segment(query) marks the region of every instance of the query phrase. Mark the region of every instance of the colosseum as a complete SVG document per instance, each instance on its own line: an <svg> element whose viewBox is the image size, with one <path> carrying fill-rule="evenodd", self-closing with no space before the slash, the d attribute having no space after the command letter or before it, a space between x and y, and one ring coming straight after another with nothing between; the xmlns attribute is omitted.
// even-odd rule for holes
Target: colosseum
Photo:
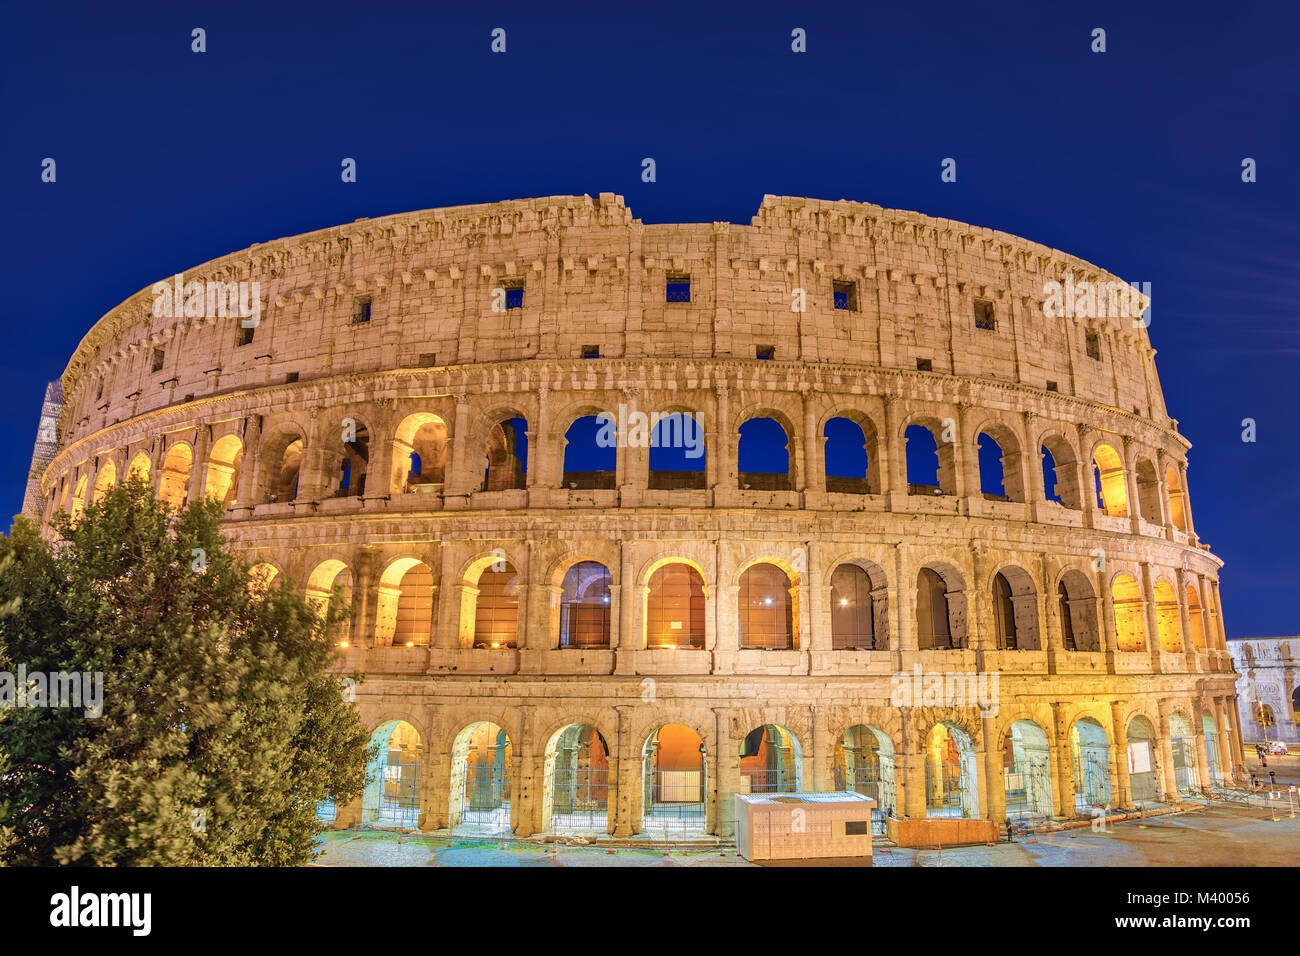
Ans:
<svg viewBox="0 0 1300 956"><path fill-rule="evenodd" d="M183 285L248 282L260 307L255 323L208 308L155 308L170 277L112 309L84 337L46 403L63 401L30 509L47 522L56 509L78 514L123 475L141 474L172 504L208 495L225 501L227 536L266 579L282 574L319 602L339 587L353 609L338 668L364 674L355 699L381 750L370 785L354 805L321 808L335 824L526 836L566 832L667 841L727 839L734 833L734 794L853 790L877 799L873 830L887 818L1064 818L1201 794L1244 764L1219 593L1220 562L1195 535L1188 493L1186 442L1165 407L1144 322L1103 307L1060 314L1048 302L1051 283L1122 283L1083 260L1002 232L862 203L766 196L751 223L642 224L617 195L600 193L404 213L266 242L195 267Z"/></svg>

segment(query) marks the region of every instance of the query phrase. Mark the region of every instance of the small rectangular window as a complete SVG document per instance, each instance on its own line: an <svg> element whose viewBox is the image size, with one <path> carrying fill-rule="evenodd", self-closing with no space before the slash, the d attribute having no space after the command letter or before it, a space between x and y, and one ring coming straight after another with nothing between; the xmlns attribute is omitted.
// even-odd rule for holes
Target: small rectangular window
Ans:
<svg viewBox="0 0 1300 956"><path fill-rule="evenodd" d="M241 324L238 331L236 347L242 347L251 344L253 341L255 327L246 327Z"/></svg>
<svg viewBox="0 0 1300 956"><path fill-rule="evenodd" d="M834 309L838 310L857 311L856 284L850 281L834 280L833 285L833 301Z"/></svg>
<svg viewBox="0 0 1300 956"><path fill-rule="evenodd" d="M774 359L775 350L774 346L766 345L764 346L758 346L756 349L756 359L763 360L770 360Z"/></svg>
<svg viewBox="0 0 1300 956"><path fill-rule="evenodd" d="M436 353L421 353L419 356L419 365L422 367L437 367L437 357Z"/></svg>
<svg viewBox="0 0 1300 956"><path fill-rule="evenodd" d="M1088 357L1095 360L1101 360L1100 336L1095 332L1086 332L1086 348Z"/></svg>
<svg viewBox="0 0 1300 956"><path fill-rule="evenodd" d="M845 832L846 836L861 835L870 835L871 831L871 826L870 821L845 821Z"/></svg>
<svg viewBox="0 0 1300 956"><path fill-rule="evenodd" d="M1058 387L1058 383L1054 381L1048 381L1046 384L1046 390L1050 391L1055 392L1059 391Z"/></svg>
<svg viewBox="0 0 1300 956"><path fill-rule="evenodd" d="M584 345L582 348L582 358L587 359L595 359L600 358L600 349L598 345Z"/></svg>
<svg viewBox="0 0 1300 956"><path fill-rule="evenodd" d="M98 383L97 387L96 396L97 401L102 397L104 389L104 382L102 378Z"/></svg>
<svg viewBox="0 0 1300 956"><path fill-rule="evenodd" d="M917 369L919 371L932 371L932 360L927 358L927 359L918 358L916 361Z"/></svg>
<svg viewBox="0 0 1300 956"><path fill-rule="evenodd" d="M291 372L286 374L285 381L286 384L291 384L299 381L299 372Z"/></svg>
<svg viewBox="0 0 1300 956"><path fill-rule="evenodd" d="M976 299L974 305L975 323L976 329L995 330L996 326L993 302L981 299Z"/></svg>
<svg viewBox="0 0 1300 956"><path fill-rule="evenodd" d="M666 285L666 302L672 303L677 302L687 303L691 301L691 281L689 275L668 275Z"/></svg>
<svg viewBox="0 0 1300 956"><path fill-rule="evenodd" d="M163 367L165 358L165 353L163 349L155 348L152 353L152 362L151 371L156 372L161 371Z"/></svg>
<svg viewBox="0 0 1300 956"><path fill-rule="evenodd" d="M509 280L502 283L505 294L505 308L508 310L523 308L524 300L524 284L522 280Z"/></svg>
<svg viewBox="0 0 1300 956"><path fill-rule="evenodd" d="M369 296L354 298L353 316L352 319L353 324L358 324L369 323L371 320L371 307L372 301Z"/></svg>

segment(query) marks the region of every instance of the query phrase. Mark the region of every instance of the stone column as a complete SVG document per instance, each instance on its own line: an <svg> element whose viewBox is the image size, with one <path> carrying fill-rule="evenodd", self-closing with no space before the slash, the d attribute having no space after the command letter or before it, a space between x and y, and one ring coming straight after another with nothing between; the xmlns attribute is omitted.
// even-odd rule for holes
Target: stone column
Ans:
<svg viewBox="0 0 1300 956"><path fill-rule="evenodd" d="M1191 624L1190 612L1187 602L1187 583L1185 570L1181 567L1175 569L1183 649L1187 673L1197 672L1197 661Z"/></svg>
<svg viewBox="0 0 1300 956"><path fill-rule="evenodd" d="M546 476L552 474L558 475L562 468L563 436L551 436L550 386L544 382L538 385L538 412L536 428L530 427L527 433L528 446L525 464L527 469L525 484L529 492L531 505L533 493L540 489L557 486L560 482L558 476L553 483ZM558 451L561 458L558 462L554 460Z"/></svg>
<svg viewBox="0 0 1300 956"><path fill-rule="evenodd" d="M911 708L907 708L902 711L904 733L902 742L904 749L900 754L903 766L896 769L896 774L904 781L904 792L898 798L905 816L915 819L926 818L927 800L925 789L925 756L919 732L914 726L914 716Z"/></svg>
<svg viewBox="0 0 1300 956"><path fill-rule="evenodd" d="M211 441L211 427L205 423L200 423L197 428L196 440L192 450L193 455L186 499L190 502L199 502L204 494L207 466ZM93 498L93 480L90 489Z"/></svg>
<svg viewBox="0 0 1300 956"><path fill-rule="evenodd" d="M825 469L820 457L821 443L817 434L814 401L809 389L805 387L801 390L804 436L803 470L799 476L799 483L804 495L804 507L815 507L824 502L826 489ZM795 449L791 448L790 459L793 466Z"/></svg>
<svg viewBox="0 0 1300 956"><path fill-rule="evenodd" d="M1025 471L1023 485L1027 507L1027 517L1030 522L1038 522L1040 507L1046 502L1043 472L1043 458L1041 448L1036 439L1036 417L1033 412L1025 411L1022 415L1024 440L1023 438L1024 453L1020 456L1021 466Z"/></svg>
<svg viewBox="0 0 1300 956"><path fill-rule="evenodd" d="M1096 479L1089 447L1089 427L1081 423L1076 426L1078 435L1079 449L1078 456L1079 484L1084 527L1090 529L1096 526L1097 500Z"/></svg>
<svg viewBox="0 0 1300 956"><path fill-rule="evenodd" d="M1171 741L1170 705L1167 699L1161 698L1157 700L1159 721L1158 742L1161 765L1158 769L1158 775L1165 800L1172 802L1181 802L1177 789Z"/></svg>
<svg viewBox="0 0 1300 956"><path fill-rule="evenodd" d="M463 393L454 395L455 411L450 457L445 470L446 499L454 497L462 499L458 506L464 507L463 499L477 489L481 480L481 473L476 479L474 469L475 460L481 465L485 457L474 456L469 446L469 397Z"/></svg>
<svg viewBox="0 0 1300 956"><path fill-rule="evenodd" d="M734 794L740 790L739 741L732 739L730 732L731 710L724 708L714 708L715 722L716 753L710 754L716 765L716 773L708 776L716 789L711 788L710 797L715 808L712 819L717 826L711 831L722 837L732 837L735 831Z"/></svg>
<svg viewBox="0 0 1300 956"><path fill-rule="evenodd" d="M254 499L258 476L267 465L261 460L260 435L260 416L253 415L246 418L242 438L244 444L241 475L236 493L236 507L232 510L236 516L248 516L256 503Z"/></svg>
<svg viewBox="0 0 1300 956"><path fill-rule="evenodd" d="M1139 585L1142 591L1144 619L1147 636L1147 649L1150 657L1152 673L1162 673L1161 647L1150 563L1143 560L1140 564L1140 578Z"/></svg>
<svg viewBox="0 0 1300 956"><path fill-rule="evenodd" d="M1190 544L1194 546L1199 542L1194 530L1187 479L1187 466L1185 460L1178 463L1180 481L1182 489L1182 506L1186 530Z"/></svg>
<svg viewBox="0 0 1300 956"><path fill-rule="evenodd" d="M984 755L983 763L985 782L984 792L985 796L985 817L1001 825L1006 820L1005 780L1001 749L996 739L995 718L984 716L981 720Z"/></svg>
<svg viewBox="0 0 1300 956"><path fill-rule="evenodd" d="M635 652L643 647L643 638L635 623L640 614L642 601L632 554L632 543L624 538L620 543L619 584L617 590L617 608L611 608L611 619L618 621L618 629L613 642L615 653L615 673L622 675L634 674Z"/></svg>
<svg viewBox="0 0 1300 956"><path fill-rule="evenodd" d="M729 396L731 390L725 385L717 385L715 391L715 435L706 437L709 474L706 479L713 489L713 506L718 507L735 501L737 486L737 453L736 430L732 427Z"/></svg>
<svg viewBox="0 0 1300 956"><path fill-rule="evenodd" d="M1057 784L1060 796L1059 802L1062 816L1075 816L1075 797L1073 781L1073 758L1071 734L1071 727L1066 724L1064 717L1064 703L1057 701L1051 703L1053 715L1053 746L1056 753L1056 763L1059 773Z"/></svg>
<svg viewBox="0 0 1300 956"><path fill-rule="evenodd" d="M1127 737L1121 703L1117 700L1110 701L1111 727L1110 737L1116 749L1114 765L1115 774L1113 778L1115 786L1112 796L1115 806L1123 808L1131 808L1133 804L1128 759Z"/></svg>
<svg viewBox="0 0 1300 956"><path fill-rule="evenodd" d="M883 460L879 470L883 487L878 491L886 496L890 510L901 510L907 496L905 438L900 432L900 413L897 396L888 393L883 399L884 413L884 432L878 437L877 452Z"/></svg>
<svg viewBox="0 0 1300 956"><path fill-rule="evenodd" d="M962 502L963 513L968 514L972 512L968 498L979 498L981 493L981 482L978 457L977 436L969 435L967 429L971 404L967 402L959 402L957 406L957 430L955 446L953 452L955 475L955 494Z"/></svg>
<svg viewBox="0 0 1300 956"><path fill-rule="evenodd" d="M1198 786L1203 788L1210 787L1213 782L1210 776L1208 754L1202 714L1203 708L1200 701L1193 701L1192 727L1193 731L1198 777Z"/></svg>
<svg viewBox="0 0 1300 956"><path fill-rule="evenodd" d="M1235 756L1235 766L1246 767L1244 748L1244 740L1240 723L1239 703L1236 693L1226 698L1230 730L1229 734L1232 750Z"/></svg>
<svg viewBox="0 0 1300 956"><path fill-rule="evenodd" d="M1128 499L1127 508L1130 524L1130 529L1133 534L1140 534L1141 512L1138 481L1136 470L1136 439L1130 435L1122 435L1126 495Z"/></svg>
<svg viewBox="0 0 1300 956"><path fill-rule="evenodd" d="M617 769L611 765L610 775L616 782L616 791L610 804L614 809L610 815L612 835L623 839L641 831L643 810L642 787L642 755L636 742L632 738L632 725L634 710L633 705L620 705L616 707L617 713L617 736L614 749L617 755Z"/></svg>
<svg viewBox="0 0 1300 956"><path fill-rule="evenodd" d="M519 708L520 739L515 749L516 756L511 799L511 826L513 834L518 837L527 837L533 834L536 809L534 805L534 796L539 768L539 756L536 750L538 742L533 739L536 720L536 706L527 705Z"/></svg>

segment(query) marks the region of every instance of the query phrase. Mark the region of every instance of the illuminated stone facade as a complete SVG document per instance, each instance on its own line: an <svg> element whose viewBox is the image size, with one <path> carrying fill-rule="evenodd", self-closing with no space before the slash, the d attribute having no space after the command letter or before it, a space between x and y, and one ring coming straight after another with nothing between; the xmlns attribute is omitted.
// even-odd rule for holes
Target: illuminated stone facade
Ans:
<svg viewBox="0 0 1300 956"><path fill-rule="evenodd" d="M366 672L357 697L365 722L394 743L378 783L338 823L499 826L524 837L569 824L619 835L730 834L735 791L859 789L900 815L1072 815L1193 787L1241 762L1233 675L1225 648L1216 559L1195 535L1187 493L1186 443L1165 410L1145 327L1127 318L1048 317L1046 282L1119 282L1086 262L1007 234L873 205L766 196L752 224L641 224L617 196L604 193L405 213L264 243L194 268L184 281L257 281L262 313L250 331L234 316L154 317L148 288L105 315L82 341L63 376L62 447L42 476L46 509L78 510L126 472L141 472L172 501L209 493L227 501L227 534L253 561L290 577L317 599L343 585L355 611L342 667ZM650 465L660 450L621 434L609 468L566 467L578 419L622 412L690 413L704 427L703 471ZM920 689L924 675L999 675L997 707L917 696L899 707L897 673ZM785 437L786 471L740 468L748 421ZM867 461L853 473L827 476L828 444L849 433ZM1125 753L1136 726L1147 727L1155 768L1139 789ZM1001 492L981 493L980 435L1001 450ZM907 442L933 445L937 479L909 482ZM559 821L579 773L600 818Z"/></svg>

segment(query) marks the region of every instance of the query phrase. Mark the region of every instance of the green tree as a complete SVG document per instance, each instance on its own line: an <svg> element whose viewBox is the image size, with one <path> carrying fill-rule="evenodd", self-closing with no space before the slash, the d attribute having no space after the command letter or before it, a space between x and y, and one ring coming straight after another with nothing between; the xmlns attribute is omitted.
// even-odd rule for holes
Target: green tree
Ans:
<svg viewBox="0 0 1300 956"><path fill-rule="evenodd" d="M337 592L322 615L282 577L278 586L260 585L220 535L221 505L205 500L172 512L138 479L117 486L76 520L60 517L51 543L23 518L0 544L0 672L103 674L102 715L81 707L0 707L0 865L298 865L312 860L318 800L350 801L362 791L370 752L356 709L344 699L331 638L347 614Z"/></svg>

